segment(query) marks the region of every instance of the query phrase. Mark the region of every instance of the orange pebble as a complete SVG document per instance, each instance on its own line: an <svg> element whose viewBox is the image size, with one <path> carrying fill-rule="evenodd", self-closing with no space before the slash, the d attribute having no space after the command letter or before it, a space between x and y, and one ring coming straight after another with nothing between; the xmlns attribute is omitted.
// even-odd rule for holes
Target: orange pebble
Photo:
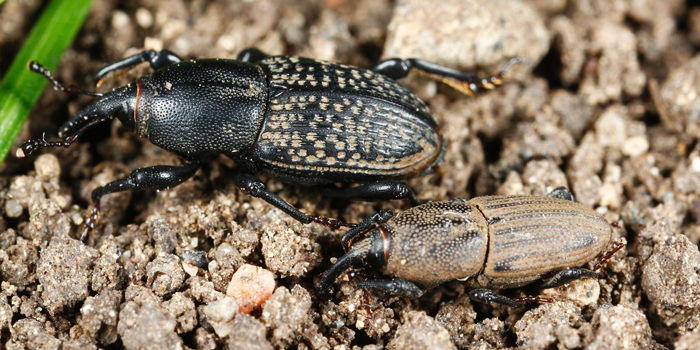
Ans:
<svg viewBox="0 0 700 350"><path fill-rule="evenodd" d="M239 303L239 312L248 314L260 306L270 297L274 290L276 285L273 273L260 267L248 264L244 264L233 275L226 292L227 296L233 297Z"/></svg>

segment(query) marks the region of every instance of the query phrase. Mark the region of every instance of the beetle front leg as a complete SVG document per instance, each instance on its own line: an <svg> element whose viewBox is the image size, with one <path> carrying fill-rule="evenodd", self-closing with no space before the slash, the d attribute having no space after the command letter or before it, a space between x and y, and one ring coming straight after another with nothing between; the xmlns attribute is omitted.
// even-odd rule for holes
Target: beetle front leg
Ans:
<svg viewBox="0 0 700 350"><path fill-rule="evenodd" d="M253 197L259 198L276 207L297 220L305 224L313 222L321 224L329 227L335 229L342 227L354 227L354 224L348 224L336 219L313 215L303 213L293 206L275 194L269 191L263 182L250 174L245 173L241 173L235 176L234 181L238 188L245 193Z"/></svg>
<svg viewBox="0 0 700 350"><path fill-rule="evenodd" d="M386 222L393 216L393 212L386 210L380 210L380 211L365 219L361 222L345 233L341 239L341 243L346 252L350 247L352 240L357 236L365 232L372 226L375 224L381 224Z"/></svg>
<svg viewBox="0 0 700 350"><path fill-rule="evenodd" d="M104 186L95 189L92 193L92 200L94 204L93 212L87 221L84 229L81 235L81 240L84 240L88 233L93 233L100 214L100 200L102 196L112 193L120 192L135 189L147 189L164 190L178 185L188 179L192 177L201 166L200 162L193 162L178 166L155 166L137 169L131 172L127 178L118 180L111 182Z"/></svg>
<svg viewBox="0 0 700 350"><path fill-rule="evenodd" d="M388 292L392 294L399 295L415 299L421 297L426 291L415 284L415 283L396 278L388 280L365 280L357 283L357 287L381 290Z"/></svg>
<svg viewBox="0 0 700 350"><path fill-rule="evenodd" d="M182 60L179 56L168 50L155 51L153 50L147 50L107 65L101 69L94 75L98 86L103 78L110 73L119 70L129 68L144 62L149 62L150 66L155 70L158 70L169 65L181 62Z"/></svg>
<svg viewBox="0 0 700 350"><path fill-rule="evenodd" d="M432 78L440 81L469 96L473 96L482 90L492 89L496 86L501 85L506 72L512 65L523 61L517 57L510 60L501 70L498 74L487 78L481 78L471 73L464 72L419 59L414 58L406 59L393 58L382 61L372 68L372 70L395 80L406 77L414 67L420 72Z"/></svg>
<svg viewBox="0 0 700 350"><path fill-rule="evenodd" d="M554 299L545 297L533 296L528 296L514 299L493 293L493 291L488 289L473 289L468 291L468 295L470 300L482 303L495 303L511 307L515 307L523 303L552 303Z"/></svg>
<svg viewBox="0 0 700 350"><path fill-rule="evenodd" d="M340 189L336 187L328 187L324 188L324 194L330 197L349 200L372 201L384 201L402 199L407 198L412 206L416 206L420 204L413 190L405 183L400 181L378 181L378 182L363 184L353 187Z"/></svg>
<svg viewBox="0 0 700 350"><path fill-rule="evenodd" d="M243 50L237 57L237 60L245 62L253 63L258 62L264 59L269 57L269 55L254 47Z"/></svg>

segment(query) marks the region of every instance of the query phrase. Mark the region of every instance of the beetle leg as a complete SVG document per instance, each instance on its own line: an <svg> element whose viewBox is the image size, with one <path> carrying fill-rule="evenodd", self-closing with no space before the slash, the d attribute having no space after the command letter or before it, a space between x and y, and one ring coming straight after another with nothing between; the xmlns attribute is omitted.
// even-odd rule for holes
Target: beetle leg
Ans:
<svg viewBox="0 0 700 350"><path fill-rule="evenodd" d="M524 61L520 57L515 57L508 62L501 70L498 74L487 78L481 78L471 73L464 72L419 59L414 58L408 59L399 59L397 58L389 59L379 62L372 70L395 80L406 77L413 68L426 75L442 82L469 96L473 96L482 90L492 89L496 86L501 85L506 71L513 65Z"/></svg>
<svg viewBox="0 0 700 350"><path fill-rule="evenodd" d="M357 288L366 288L382 290L394 294L404 296L411 298L420 298L426 291L415 284L415 283L396 278L389 280L365 280L357 283Z"/></svg>
<svg viewBox="0 0 700 350"><path fill-rule="evenodd" d="M557 187L548 194L549 197L563 199L575 202L575 198L573 194L570 190L565 187Z"/></svg>
<svg viewBox="0 0 700 350"><path fill-rule="evenodd" d="M572 267L558 272L553 276L547 280L537 286L544 289L556 287L577 279L584 277L598 278L599 276L597 273L591 270L578 267Z"/></svg>
<svg viewBox="0 0 700 350"><path fill-rule="evenodd" d="M179 56L168 50L162 50L157 52L153 50L146 50L137 54L107 65L98 71L95 75L96 85L99 86L103 78L110 73L119 70L129 68L144 62L149 62L151 67L155 70L158 70L169 65L181 62L182 60Z"/></svg>
<svg viewBox="0 0 700 350"><path fill-rule="evenodd" d="M393 215L392 211L386 210L380 210L380 211L365 219L354 227L346 232L341 239L341 243L345 251L349 249L353 239L359 235L367 231L371 227L375 224L379 224L384 223L390 219Z"/></svg>
<svg viewBox="0 0 700 350"><path fill-rule="evenodd" d="M515 300L501 295L495 294L491 290L485 289L472 289L468 291L468 295L471 300L482 303L495 303L512 307L518 306L518 302Z"/></svg>
<svg viewBox="0 0 700 350"><path fill-rule="evenodd" d="M245 62L255 63L269 57L269 55L254 47L243 50L237 57L237 60Z"/></svg>
<svg viewBox="0 0 700 350"><path fill-rule="evenodd" d="M627 245L626 244L625 242L617 242L612 249L607 252L606 253L595 265L593 269L595 271L596 271L602 267L613 255Z"/></svg>
<svg viewBox="0 0 700 350"><path fill-rule="evenodd" d="M234 181L238 188L245 193L253 197L259 198L276 207L295 219L305 224L313 222L327 226L334 229L341 227L354 227L354 224L349 224L333 218L328 218L321 216L305 214L275 194L269 191L263 182L250 174L244 173L240 173L235 176Z"/></svg>
<svg viewBox="0 0 700 350"><path fill-rule="evenodd" d="M100 200L102 196L112 193L120 192L135 189L147 189L164 190L178 185L188 179L192 177L201 166L200 162L185 163L181 166L155 166L137 169L133 170L127 178L118 180L111 182L104 186L95 189L92 193L92 200L94 204L94 208L90 217L87 221L81 237L81 241L90 233L94 232L100 213Z"/></svg>
<svg viewBox="0 0 700 350"><path fill-rule="evenodd" d="M468 291L468 295L471 300L483 303L495 303L511 307L515 307L524 303L549 303L554 302L552 298L533 296L528 296L514 299L493 293L493 291L488 289L472 289Z"/></svg>
<svg viewBox="0 0 700 350"><path fill-rule="evenodd" d="M368 201L386 201L407 198L412 206L420 204L414 192L404 182L398 181L378 181L378 182L363 184L353 187L340 189L336 187L332 186L324 188L324 194L330 197L342 199Z"/></svg>

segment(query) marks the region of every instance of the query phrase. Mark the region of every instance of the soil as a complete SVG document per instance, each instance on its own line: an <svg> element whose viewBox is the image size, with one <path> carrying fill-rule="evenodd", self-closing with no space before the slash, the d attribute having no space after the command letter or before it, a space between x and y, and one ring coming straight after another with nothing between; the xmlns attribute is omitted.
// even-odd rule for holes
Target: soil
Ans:
<svg viewBox="0 0 700 350"><path fill-rule="evenodd" d="M0 167L0 340L6 349L381 349L697 349L700 338L700 129L700 9L694 1L614 0L446 0L438 3L419 0L309 0L212 1L96 0L86 23L55 73L59 80L87 87L95 83L91 77L102 65L147 49L168 49L186 58L211 57L231 58L252 45L268 53L298 55L369 67L384 57L416 57L482 75L494 74L513 56L527 61L511 68L503 85L471 98L416 73L402 81L426 101L442 129L448 147L440 171L408 181L423 201L496 194L544 194L561 185L570 188L578 200L619 225L613 239L629 244L601 269L601 279L583 279L545 291L527 287L501 292L512 297L540 294L556 299L552 304L529 304L514 308L470 302L463 284L452 281L415 300L357 289L348 275L339 278L330 300L319 299L314 290L322 274L343 252L338 241L343 232L314 224L302 225L266 203L239 192L230 179L235 164L224 156L178 187L159 192L127 192L105 196L98 230L84 242L76 240L92 207L90 191L143 166L177 164L179 159L120 127L118 122L94 129L69 149L46 149L21 160L10 155ZM316 191L266 178L266 186L304 211L356 222L382 208L402 211L408 202L348 203L325 199ZM16 142L56 133L60 124L92 100L47 89ZM0 9L0 73L5 70L43 7L43 2L7 0ZM245 276L274 276L274 282L246 280L275 290L241 305L227 290L237 269L245 264L256 272ZM109 91L151 71L147 64L107 77L99 91Z"/></svg>

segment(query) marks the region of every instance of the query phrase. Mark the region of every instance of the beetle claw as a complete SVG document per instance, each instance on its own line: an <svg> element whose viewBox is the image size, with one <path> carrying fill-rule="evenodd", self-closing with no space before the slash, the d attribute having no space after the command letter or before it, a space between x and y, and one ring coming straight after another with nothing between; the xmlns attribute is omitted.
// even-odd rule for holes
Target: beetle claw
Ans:
<svg viewBox="0 0 700 350"><path fill-rule="evenodd" d="M93 209L92 213L88 219L84 227L80 237L80 241L85 241L88 235L92 235L99 220L100 212L99 205L96 205Z"/></svg>

